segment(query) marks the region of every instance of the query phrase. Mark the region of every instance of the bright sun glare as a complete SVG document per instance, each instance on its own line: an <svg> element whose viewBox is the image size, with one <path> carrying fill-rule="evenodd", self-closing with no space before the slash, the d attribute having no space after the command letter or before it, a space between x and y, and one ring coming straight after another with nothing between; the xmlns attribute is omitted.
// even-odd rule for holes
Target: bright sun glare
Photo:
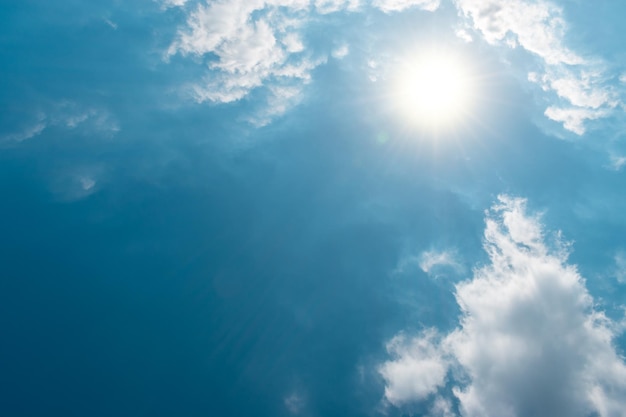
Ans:
<svg viewBox="0 0 626 417"><path fill-rule="evenodd" d="M406 64L397 78L395 96L399 98L399 104L411 124L434 128L441 128L454 123L467 114L471 96L471 84L463 62L457 57L449 53L437 52L433 52L420 55L415 59Z"/></svg>

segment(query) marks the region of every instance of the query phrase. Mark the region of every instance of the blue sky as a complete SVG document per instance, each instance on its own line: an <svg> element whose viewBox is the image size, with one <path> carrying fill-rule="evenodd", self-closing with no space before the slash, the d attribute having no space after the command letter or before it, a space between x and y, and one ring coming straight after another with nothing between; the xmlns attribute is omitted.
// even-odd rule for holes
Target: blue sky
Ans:
<svg viewBox="0 0 626 417"><path fill-rule="evenodd" d="M520 0L142 0L132 3L110 0L90 4L73 0L58 2L4 0L0 5L0 157L0 414L10 416L379 416L475 417L626 416L626 194L626 143L624 139L626 76L622 2Z"/></svg>

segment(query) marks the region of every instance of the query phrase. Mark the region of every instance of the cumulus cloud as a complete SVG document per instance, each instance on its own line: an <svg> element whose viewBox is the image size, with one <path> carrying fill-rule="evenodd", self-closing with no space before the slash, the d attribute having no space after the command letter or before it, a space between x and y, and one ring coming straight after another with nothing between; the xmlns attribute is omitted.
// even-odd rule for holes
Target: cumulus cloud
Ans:
<svg viewBox="0 0 626 417"><path fill-rule="evenodd" d="M444 386L448 365L443 353L437 346L437 333L433 330L427 330L420 337L409 338L402 334L396 336L387 343L386 348L388 353L392 356L392 360L385 362L378 370L386 382L385 391L385 398L394 405L399 405L408 401L424 399L439 388Z"/></svg>
<svg viewBox="0 0 626 417"><path fill-rule="evenodd" d="M467 417L501 416L506 417L598 416L603 417L626 416L626 365L612 342L622 329L597 309L576 267L567 263L567 246L557 234L551 235L545 232L538 217L527 214L526 200L502 196L487 214L484 245L490 259L488 264L474 271L473 278L456 286L456 298L462 312L458 329L441 336L434 330L427 330L415 337L398 336L391 340L390 359L379 368L386 384L385 399L395 405L433 399L433 408ZM459 410L446 409L441 401L451 401L443 385L450 386Z"/></svg>
<svg viewBox="0 0 626 417"><path fill-rule="evenodd" d="M202 82L194 84L191 88L192 95L199 102L209 101L219 103L235 102L247 96L254 90L263 87L267 88L268 105L274 107L265 113L276 115L281 114L287 106L295 101L293 95L284 92L300 91L302 85L310 81L311 71L324 60L305 54L305 45L298 30L310 7L309 0L219 0L199 4L189 12L185 26L178 31L177 37L168 50L169 58L175 55L203 57L208 60L208 71ZM283 102L277 102L280 97L286 98ZM283 93L275 93L282 89Z"/></svg>
<svg viewBox="0 0 626 417"><path fill-rule="evenodd" d="M607 116L619 103L614 92L607 84L606 77L596 63L590 62L566 46L564 40L567 26L561 8L550 2L543 0L534 1L524 0L456 0L457 6L473 28L479 32L487 42L494 44L503 43L512 47L518 46L538 56L543 62L542 74L534 73L529 74L529 80L538 83L545 90L554 93L563 103L551 107L544 113L548 118L562 123L565 128L579 135L585 134L586 122Z"/></svg>
<svg viewBox="0 0 626 417"><path fill-rule="evenodd" d="M372 3L373 5L381 10L386 13L397 12L413 7L417 7L429 11L434 11L438 9L440 5L440 0L374 0Z"/></svg>

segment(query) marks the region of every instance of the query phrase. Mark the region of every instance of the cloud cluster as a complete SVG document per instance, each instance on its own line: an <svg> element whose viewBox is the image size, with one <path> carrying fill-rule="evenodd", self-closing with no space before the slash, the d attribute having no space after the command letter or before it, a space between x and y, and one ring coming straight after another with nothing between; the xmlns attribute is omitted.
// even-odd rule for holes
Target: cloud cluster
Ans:
<svg viewBox="0 0 626 417"><path fill-rule="evenodd" d="M580 135L586 132L585 122L608 116L619 103L615 93L606 83L606 76L596 63L584 58L565 46L566 24L562 16L561 8L545 0L532 1L528 0L455 0L459 10L468 20L471 26L476 30L491 44L504 43L512 47L518 46L538 56L545 65L541 73L529 73L529 80L540 85L543 89L556 95L561 103L547 107L545 114L548 118L563 124L566 129Z"/></svg>
<svg viewBox="0 0 626 417"><path fill-rule="evenodd" d="M310 80L312 70L324 60L306 53L299 29L310 5L308 0L219 0L198 4L189 12L185 26L179 30L177 39L169 48L168 55L191 55L208 60L208 71L202 83L195 83L192 87L193 96L198 102L208 101L220 103L227 103L242 99L252 91L264 85L271 87L268 94L268 107L261 116L256 118L257 124L262 124L271 116L281 114L299 93L301 86ZM337 2L318 2L322 8L334 7Z"/></svg>
<svg viewBox="0 0 626 417"><path fill-rule="evenodd" d="M203 80L191 86L192 95L198 101L225 103L236 101L263 87L268 107L261 116L253 118L256 123L265 123L299 101L303 86L311 80L312 70L327 60L328 56L343 57L347 47L334 51L312 51L303 39L303 29L311 17L343 11L352 12L368 8L376 8L386 13L400 12L410 8L434 11L441 5L439 0L161 0L164 7L184 7L187 14L185 25L179 29L176 40L171 44L167 54L168 58L177 55L194 57L207 65L208 70ZM588 122L609 116L620 104L618 94L609 84L609 80L600 63L583 57L565 45L566 25L561 8L546 0L453 0L467 27L456 31L466 39L473 38L467 30L474 30L489 43L520 47L536 56L542 64L540 70L529 74L528 79L553 96L554 103L546 108L545 115L550 119L563 124L564 128L579 135L585 134Z"/></svg>
<svg viewBox="0 0 626 417"><path fill-rule="evenodd" d="M385 381L385 399L392 404L398 406L417 401L431 401L438 415L472 417L496 416L513 417L589 416L612 417L626 416L626 364L613 345L613 340L623 329L595 308L593 300L575 267L567 264L567 245L556 235L551 239L545 234L538 218L526 213L526 200L501 196L486 218L485 247L491 262L475 271L473 278L456 286L456 298L462 312L458 328L445 336L430 329L415 337L397 336L387 346L391 358L378 369Z"/></svg>
<svg viewBox="0 0 626 417"><path fill-rule="evenodd" d="M240 100L262 87L266 98L266 108L250 120L256 124L264 124L282 113L299 100L303 86L311 80L312 70L327 60L329 53L308 51L302 36L302 27L313 14L321 15L342 11L356 11L365 3L360 0L222 0L193 2L188 0L168 0L163 3L164 7L184 6L187 12L186 23L179 29L176 40L171 44L167 53L168 59L176 55L191 56L207 62L208 71L201 83L194 82L191 88L193 97L199 102L229 103ZM400 11L410 7L419 7L426 10L435 10L440 0L375 0L372 5L386 12ZM344 45L329 54L339 60L348 54L348 45Z"/></svg>

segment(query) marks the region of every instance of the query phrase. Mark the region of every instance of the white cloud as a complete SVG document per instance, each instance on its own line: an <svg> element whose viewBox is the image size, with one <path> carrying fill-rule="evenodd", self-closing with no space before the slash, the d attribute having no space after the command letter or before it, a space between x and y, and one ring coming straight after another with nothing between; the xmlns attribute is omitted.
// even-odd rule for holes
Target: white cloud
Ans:
<svg viewBox="0 0 626 417"><path fill-rule="evenodd" d="M189 12L185 26L179 30L177 40L169 47L168 57L178 54L205 57L209 60L208 71L202 83L196 83L191 86L192 95L199 102L208 101L224 103L240 100L257 88L279 89L283 88L292 92L310 80L310 71L325 60L314 58L304 53L305 45L298 30L310 6L309 0L218 0L208 3L202 3ZM279 94L269 91L268 96L274 109L266 111L275 115L282 114L287 105L296 101L290 94ZM276 103L277 97L287 97L283 103Z"/></svg>
<svg viewBox="0 0 626 417"><path fill-rule="evenodd" d="M266 106L255 113L249 120L252 124L259 127L269 124L274 118L283 114L291 107L297 104L301 96L301 88L298 86L272 86L269 90Z"/></svg>
<svg viewBox="0 0 626 417"><path fill-rule="evenodd" d="M355 11L361 4L361 0L314 0L314 4L317 12L322 14L326 14L336 12L342 10Z"/></svg>
<svg viewBox="0 0 626 417"><path fill-rule="evenodd" d="M350 51L349 47L347 44L343 44L335 48L331 53L331 55L336 59L342 59L348 55Z"/></svg>
<svg viewBox="0 0 626 417"><path fill-rule="evenodd" d="M555 121L563 123L563 125L566 129L579 135L583 135L586 131L585 122L589 120L595 120L606 116L607 111L602 109L595 109L575 107L564 107L550 106L545 110L544 114L549 118Z"/></svg>
<svg viewBox="0 0 626 417"><path fill-rule="evenodd" d="M241 100L255 90L277 86L297 86L309 81L313 68L325 61L308 51L301 30L313 14L326 14L342 11L355 12L367 6L377 8L386 13L400 12L412 7L433 11L439 8L440 0L200 0L192 3L184 0L166 0L161 3L168 7L185 5L186 21L168 50L167 59L177 55L194 57L208 63L207 74L201 82L194 82L190 89L193 98L200 102L226 103ZM567 28L562 9L548 0L453 0L466 25L456 30L457 35L468 42L472 40L471 28L489 43L518 47L538 56L541 68L529 75L529 80L536 83L553 96L553 102L545 113L546 117L562 124L568 130L580 135L584 134L590 121L610 116L621 104L617 92L610 85L601 64L596 59L592 62L566 46L565 35ZM342 47L329 52L335 58L345 57L349 49ZM288 71L294 68L307 68L302 72ZM372 82L379 78L375 75L369 75Z"/></svg>
<svg viewBox="0 0 626 417"><path fill-rule="evenodd" d="M545 115L552 120L563 123L565 128L579 135L585 134L585 122L608 116L619 103L614 92L607 84L602 70L596 65L565 46L564 38L567 27L561 7L544 0L456 0L457 6L462 13L487 42L494 44L503 43L511 47L520 47L538 56L543 62L543 76L536 73L529 74L529 80L540 84L543 89L554 93L564 104L550 106Z"/></svg>
<svg viewBox="0 0 626 417"><path fill-rule="evenodd" d="M595 413L601 417L626 417L626 365L615 349L613 340L622 329L595 308L595 304L575 266L568 265L566 246L557 236L553 246L546 243L547 239L538 217L527 215L525 200L502 196L486 217L485 248L490 258L490 263L474 271L473 278L456 286L456 298L462 312L459 327L445 336L433 337L434 330L410 339L404 336L392 339L391 359L379 368L386 383L385 398L392 404L423 400L430 395L443 395L441 388L448 371L462 417L500 416L505 417L550 417L554 416L587 417ZM418 366L426 361L433 370L426 366Z"/></svg>
<svg viewBox="0 0 626 417"><path fill-rule="evenodd" d="M391 404L398 405L411 401L424 399L440 387L444 386L448 365L441 352L436 345L437 333L432 330L428 330L418 337L408 339L403 333L396 336L387 343L386 348L388 353L392 356L392 360L386 362L378 369L385 381L385 397Z"/></svg>
<svg viewBox="0 0 626 417"><path fill-rule="evenodd" d="M3 136L1 142L7 143L16 142L21 142L26 140L37 136L43 132L47 126L45 120L41 120L17 132L11 133Z"/></svg>
<svg viewBox="0 0 626 417"><path fill-rule="evenodd" d="M626 156L618 155L614 154L610 156L610 163L609 168L615 171L620 171L625 165L626 167Z"/></svg>
<svg viewBox="0 0 626 417"><path fill-rule="evenodd" d="M441 396L437 396L433 403L430 410L429 417L455 417L455 414L453 410L452 404L450 400Z"/></svg>
<svg viewBox="0 0 626 417"><path fill-rule="evenodd" d="M426 274L435 274L439 270L448 268L458 272L462 271L463 269L461 265L457 259L457 255L451 251L440 251L430 250L422 253L419 258L419 266Z"/></svg>
<svg viewBox="0 0 626 417"><path fill-rule="evenodd" d="M283 401L285 406L290 413L294 415L298 415L302 413L306 406L306 401L304 397L301 393L297 392L292 392L289 396L285 397Z"/></svg>
<svg viewBox="0 0 626 417"><path fill-rule="evenodd" d="M463 14L471 19L475 29L479 30L489 43L496 43L504 40L510 36L514 36L521 47L540 56L549 64L561 64L576 65L584 62L582 58L562 44L565 27L561 9L551 3L545 1L509 0L456 0L457 6Z"/></svg>
<svg viewBox="0 0 626 417"><path fill-rule="evenodd" d="M412 7L417 7L429 11L434 11L438 9L440 5L440 0L374 0L372 3L374 7L376 7L386 13L399 12Z"/></svg>

